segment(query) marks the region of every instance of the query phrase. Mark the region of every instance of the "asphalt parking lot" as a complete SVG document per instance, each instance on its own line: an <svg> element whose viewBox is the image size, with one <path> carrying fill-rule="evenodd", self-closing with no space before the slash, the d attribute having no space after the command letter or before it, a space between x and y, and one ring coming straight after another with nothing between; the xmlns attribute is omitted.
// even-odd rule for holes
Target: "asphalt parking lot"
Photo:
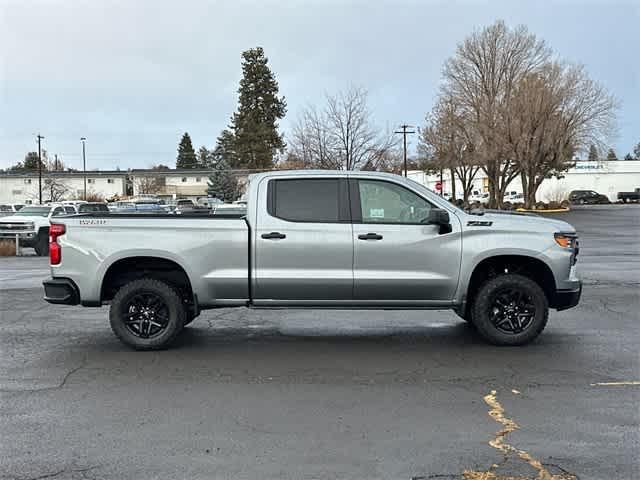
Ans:
<svg viewBox="0 0 640 480"><path fill-rule="evenodd" d="M46 258L0 258L0 478L21 479L431 479L503 480L640 479L640 325L640 206L591 206L557 216L574 224L581 235L582 250L578 264L585 283L582 301L576 309L551 313L548 328L534 344L516 349L486 346L467 325L450 312L376 312L220 310L206 312L181 334L177 347L167 351L142 353L130 351L118 342L109 329L106 308L55 307L42 301L40 283L48 273Z"/></svg>

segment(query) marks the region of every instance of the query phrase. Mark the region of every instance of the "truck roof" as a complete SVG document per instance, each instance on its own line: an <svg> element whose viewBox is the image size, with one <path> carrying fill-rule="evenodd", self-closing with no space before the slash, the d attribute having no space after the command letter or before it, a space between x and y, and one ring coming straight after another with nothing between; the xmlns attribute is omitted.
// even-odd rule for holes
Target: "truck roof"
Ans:
<svg viewBox="0 0 640 480"><path fill-rule="evenodd" d="M338 170L326 170L310 169L308 170L281 170L257 173L249 175L249 180L251 181L258 180L264 177L279 176L289 176L293 175L298 176L321 176L325 177L330 176L342 177L351 176L379 178L397 178L397 175L385 172L356 170L352 171Z"/></svg>

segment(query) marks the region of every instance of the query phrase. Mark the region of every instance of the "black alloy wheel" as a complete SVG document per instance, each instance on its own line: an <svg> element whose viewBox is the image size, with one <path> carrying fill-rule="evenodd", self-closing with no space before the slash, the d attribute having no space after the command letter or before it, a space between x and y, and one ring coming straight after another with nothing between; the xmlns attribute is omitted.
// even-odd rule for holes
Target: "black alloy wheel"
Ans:
<svg viewBox="0 0 640 480"><path fill-rule="evenodd" d="M520 334L530 327L535 316L536 310L535 305L531 297L527 292L515 287L507 287L502 290L494 293L493 300L490 306L489 316L492 324L500 331L506 334Z"/></svg>
<svg viewBox="0 0 640 480"><path fill-rule="evenodd" d="M141 292L130 299L124 306L123 318L127 330L137 337L146 339L153 338L160 335L167 328L169 321L169 308L162 298L158 295L152 292Z"/></svg>

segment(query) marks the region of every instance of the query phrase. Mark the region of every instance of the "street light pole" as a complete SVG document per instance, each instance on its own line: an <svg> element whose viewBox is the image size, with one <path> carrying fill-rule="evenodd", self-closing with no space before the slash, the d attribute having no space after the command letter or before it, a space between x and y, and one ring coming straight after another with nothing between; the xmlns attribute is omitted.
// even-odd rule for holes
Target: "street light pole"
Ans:
<svg viewBox="0 0 640 480"><path fill-rule="evenodd" d="M84 186L84 193L83 200L86 200L87 196L87 187L86 166L86 152L85 147L86 137L81 137L80 139L82 143L83 168Z"/></svg>
<svg viewBox="0 0 640 480"><path fill-rule="evenodd" d="M42 167L41 144L41 140L45 138L39 134L37 135L38 147L38 163L39 185L39 204L42 204Z"/></svg>

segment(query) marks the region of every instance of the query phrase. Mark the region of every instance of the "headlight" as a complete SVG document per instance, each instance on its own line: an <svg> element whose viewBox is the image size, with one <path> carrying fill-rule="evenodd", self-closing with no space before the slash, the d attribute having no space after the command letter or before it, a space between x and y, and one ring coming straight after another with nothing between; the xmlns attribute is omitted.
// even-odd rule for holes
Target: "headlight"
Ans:
<svg viewBox="0 0 640 480"><path fill-rule="evenodd" d="M579 245L578 237L576 233L571 232L569 233L560 232L554 234L555 242L560 246L572 250L571 261L571 265L575 264L577 260L577 256L580 250Z"/></svg>
<svg viewBox="0 0 640 480"><path fill-rule="evenodd" d="M559 232L561 233L555 233L554 236L556 243L562 247L567 248L573 248L577 242L577 235L574 233L565 233Z"/></svg>

